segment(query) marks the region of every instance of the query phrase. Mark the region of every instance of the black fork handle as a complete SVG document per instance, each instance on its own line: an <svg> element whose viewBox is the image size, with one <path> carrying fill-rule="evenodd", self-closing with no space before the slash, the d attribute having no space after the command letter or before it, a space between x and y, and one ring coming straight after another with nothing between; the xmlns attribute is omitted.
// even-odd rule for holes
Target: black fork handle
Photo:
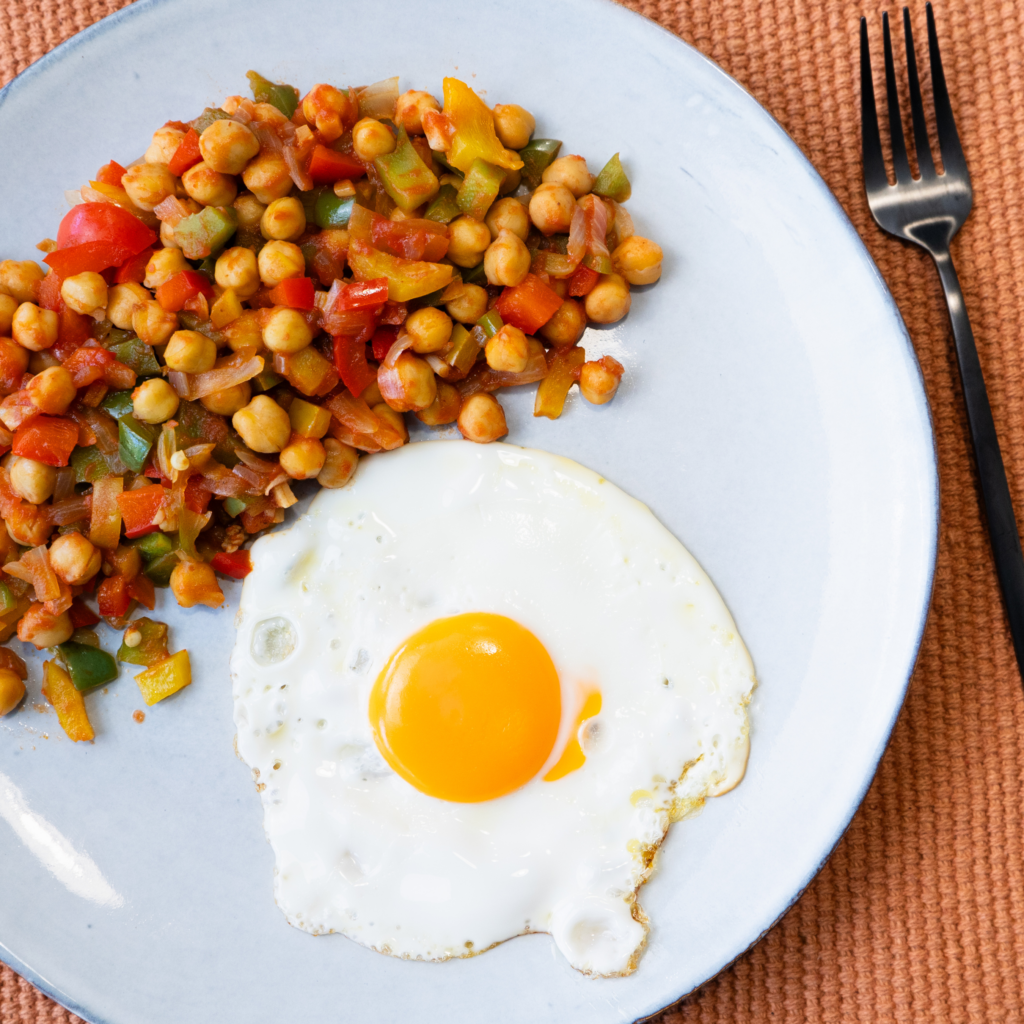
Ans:
<svg viewBox="0 0 1024 1024"><path fill-rule="evenodd" d="M960 284L948 249L933 253L945 294L953 330L963 392L994 558L1005 605L1019 669L1024 677L1024 559L1003 462L980 363Z"/></svg>

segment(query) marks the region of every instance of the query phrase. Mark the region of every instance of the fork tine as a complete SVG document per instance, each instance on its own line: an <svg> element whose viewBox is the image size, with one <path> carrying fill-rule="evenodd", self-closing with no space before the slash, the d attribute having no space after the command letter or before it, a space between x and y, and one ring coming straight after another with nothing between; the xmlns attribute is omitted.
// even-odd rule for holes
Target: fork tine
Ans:
<svg viewBox="0 0 1024 1024"><path fill-rule="evenodd" d="M924 111L918 77L915 48L913 39L909 8L905 6L903 12L904 32L909 84L909 90L912 119L919 171L922 178L934 177L935 170L929 143Z"/></svg>
<svg viewBox="0 0 1024 1024"><path fill-rule="evenodd" d="M908 182L912 180L906 149L903 131L894 66L888 15L885 11L883 17L883 40L888 112L894 169L897 182Z"/></svg>
<svg viewBox="0 0 1024 1024"><path fill-rule="evenodd" d="M933 11L930 1L926 7L931 73L938 138L945 172L965 176L969 174L957 131L944 76Z"/></svg>
<svg viewBox="0 0 1024 1024"><path fill-rule="evenodd" d="M865 185L869 193L888 187L889 183L885 168L883 153L881 145L870 59L866 18L862 17L860 21L862 142Z"/></svg>

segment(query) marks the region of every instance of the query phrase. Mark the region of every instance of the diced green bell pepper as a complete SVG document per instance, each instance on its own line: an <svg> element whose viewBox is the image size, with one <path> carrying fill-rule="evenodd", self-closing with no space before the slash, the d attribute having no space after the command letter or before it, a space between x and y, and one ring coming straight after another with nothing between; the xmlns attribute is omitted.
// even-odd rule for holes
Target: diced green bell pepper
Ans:
<svg viewBox="0 0 1024 1024"><path fill-rule="evenodd" d="M444 358L449 365L463 373L467 373L472 367L481 348L482 331L476 328L472 331L467 330L463 324L458 323L454 326L451 338L451 346Z"/></svg>
<svg viewBox="0 0 1024 1024"><path fill-rule="evenodd" d="M5 582L0 581L0 614L4 614L13 610L16 606L16 600Z"/></svg>
<svg viewBox="0 0 1024 1024"><path fill-rule="evenodd" d="M605 254L597 255L587 254L582 261L584 266L594 271L599 274L609 274L613 272L613 264L610 256Z"/></svg>
<svg viewBox="0 0 1024 1024"><path fill-rule="evenodd" d="M236 211L231 207L219 207L207 206L200 212L183 218L174 228L175 240L188 259L202 259L223 249L237 229L238 220Z"/></svg>
<svg viewBox="0 0 1024 1024"><path fill-rule="evenodd" d="M75 447L68 462L75 472L75 482L92 484L111 475L113 471L111 464L95 445L87 447Z"/></svg>
<svg viewBox="0 0 1024 1024"><path fill-rule="evenodd" d="M119 438L119 457L128 468L137 473L141 472L159 432L156 428L148 424L142 423L129 413L119 418L118 422Z"/></svg>
<svg viewBox="0 0 1024 1024"><path fill-rule="evenodd" d="M249 70L247 75L255 102L260 103L264 102L273 105L287 117L291 118L299 104L295 89L288 85L272 83L256 72Z"/></svg>
<svg viewBox="0 0 1024 1024"><path fill-rule="evenodd" d="M477 321L477 325L482 328L488 340L494 336L504 326L503 321L497 309L496 308L488 311Z"/></svg>
<svg viewBox="0 0 1024 1024"><path fill-rule="evenodd" d="M162 532L156 531L137 539L133 543L143 557L149 561L167 554L174 550L174 546L170 538Z"/></svg>
<svg viewBox="0 0 1024 1024"><path fill-rule="evenodd" d="M138 376L144 377L158 375L162 371L156 360L152 347L134 336L129 339L114 345L109 346L108 350L114 355L117 360L133 369ZM130 395L131 392L122 392Z"/></svg>
<svg viewBox="0 0 1024 1024"><path fill-rule="evenodd" d="M228 497L223 500L222 504L226 513L233 518L237 517L240 513L244 511L247 506L244 501L237 497Z"/></svg>
<svg viewBox="0 0 1024 1024"><path fill-rule="evenodd" d="M211 255L202 260L198 267L195 268L197 272L205 276L212 286L215 282L215 277L216 257Z"/></svg>
<svg viewBox="0 0 1024 1024"><path fill-rule="evenodd" d="M110 654L87 644L69 640L59 645L59 650L75 688L80 691L89 690L115 679L118 674L116 661Z"/></svg>
<svg viewBox="0 0 1024 1024"><path fill-rule="evenodd" d="M473 268L463 269L461 275L464 283L480 285L486 287L487 281L483 260Z"/></svg>
<svg viewBox="0 0 1024 1024"><path fill-rule="evenodd" d="M99 649L101 647L99 636L94 629L83 627L79 627L74 630L69 640L78 643Z"/></svg>
<svg viewBox="0 0 1024 1024"><path fill-rule="evenodd" d="M143 570L145 575L158 587L169 587L171 573L180 560L174 551L158 557L148 563Z"/></svg>
<svg viewBox="0 0 1024 1024"><path fill-rule="evenodd" d="M141 634L141 641L132 648L123 641L117 653L118 660L127 663L151 667L169 656L167 645L168 628L166 624L144 617L142 617L131 622L125 632L136 630Z"/></svg>
<svg viewBox="0 0 1024 1024"><path fill-rule="evenodd" d="M540 185L543 172L553 161L556 157L562 144L560 140L542 139L533 139L523 150L519 151L519 155L523 162L522 175L522 182L531 190L536 188Z"/></svg>
<svg viewBox="0 0 1024 1024"><path fill-rule="evenodd" d="M506 170L477 158L472 163L457 194L457 204L461 212L482 221L498 194L506 175Z"/></svg>
<svg viewBox="0 0 1024 1024"><path fill-rule="evenodd" d="M442 288L419 298L412 300L408 303L409 313L425 306L438 307L444 305L442 296L445 290Z"/></svg>
<svg viewBox="0 0 1024 1024"><path fill-rule="evenodd" d="M338 228L347 228L355 200L353 196L341 198L335 195L332 190L326 190L317 199L315 204L313 220L321 229Z"/></svg>
<svg viewBox="0 0 1024 1024"><path fill-rule="evenodd" d="M268 391L282 382L284 378L271 369L266 368L250 381L257 392L264 392Z"/></svg>
<svg viewBox="0 0 1024 1024"><path fill-rule="evenodd" d="M629 200L631 193L631 185L621 164L618 152L607 163L599 174L592 189L593 193L620 203Z"/></svg>
<svg viewBox="0 0 1024 1024"><path fill-rule="evenodd" d="M110 391L102 401L100 407L109 413L113 418L118 419L133 412L132 392L128 390Z"/></svg>
<svg viewBox="0 0 1024 1024"><path fill-rule="evenodd" d="M439 189L438 177L424 162L409 139L403 126L399 131L395 151L375 158L374 163L387 193L403 211L410 212L434 197Z"/></svg>
<svg viewBox="0 0 1024 1024"><path fill-rule="evenodd" d="M230 117L225 111L219 108L205 108L201 115L192 121L189 125L193 128L201 135L209 126L217 120L226 119Z"/></svg>
<svg viewBox="0 0 1024 1024"><path fill-rule="evenodd" d="M424 218L443 224L448 224L462 213L457 201L458 191L452 184L442 184L437 195L428 206L424 214Z"/></svg>

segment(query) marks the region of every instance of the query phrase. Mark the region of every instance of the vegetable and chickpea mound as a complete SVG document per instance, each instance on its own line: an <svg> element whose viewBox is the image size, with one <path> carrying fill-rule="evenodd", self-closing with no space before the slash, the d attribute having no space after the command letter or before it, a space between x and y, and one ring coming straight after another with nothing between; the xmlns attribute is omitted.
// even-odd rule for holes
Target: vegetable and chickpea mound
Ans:
<svg viewBox="0 0 1024 1024"><path fill-rule="evenodd" d="M322 487L342 487L354 474L359 454L393 449L407 442L406 413L431 426L453 424L472 442L492 442L508 433L495 391L538 381L534 415L558 418L574 382L591 404L612 399L624 369L610 356L590 362L578 344L588 324L620 321L630 309L630 287L659 280L663 252L654 242L636 235L624 205L631 187L616 153L595 178L582 155L559 156L560 141L533 138L535 117L514 103L488 107L463 81L444 79L443 108L429 92L399 92L397 77L360 89L317 84L305 95L249 72L254 100L233 96L189 122L169 122L155 132L143 159L126 169L112 160L76 194L54 240L40 242L48 272L32 261L0 263L0 449L0 511L7 529L0 534L0 643L11 636L59 652L44 666L44 692L72 740L93 738L82 695L117 675L115 658L100 650L88 594L107 623L126 632L117 659L147 667L137 680L148 704L190 683L188 653L168 653L166 625L131 615L138 604L153 610L156 586L169 586L180 605L218 607L224 600L216 573L241 580L251 569L245 539L277 522L295 501L290 481L316 479ZM0 715L24 698L25 667L18 655L0 647Z"/></svg>

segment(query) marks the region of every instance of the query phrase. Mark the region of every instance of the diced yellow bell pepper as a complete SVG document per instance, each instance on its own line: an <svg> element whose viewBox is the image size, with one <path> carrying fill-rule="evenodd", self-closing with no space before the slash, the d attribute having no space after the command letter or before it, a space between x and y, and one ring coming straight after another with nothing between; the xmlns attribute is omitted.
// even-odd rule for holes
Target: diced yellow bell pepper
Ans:
<svg viewBox="0 0 1024 1024"><path fill-rule="evenodd" d="M15 607L0 616L0 643L6 642L16 631L18 621L28 610L32 603L31 599L27 594L16 599Z"/></svg>
<svg viewBox="0 0 1024 1024"><path fill-rule="evenodd" d="M228 288L213 304L210 310L210 318L214 327L219 330L239 317L243 311L240 300L233 288Z"/></svg>
<svg viewBox="0 0 1024 1024"><path fill-rule="evenodd" d="M123 491L123 477L110 476L94 482L89 537L90 541L98 547L110 550L117 548L120 538L122 517L117 498Z"/></svg>
<svg viewBox="0 0 1024 1024"><path fill-rule="evenodd" d="M191 672L189 656L187 650L181 650L136 676L136 681L146 704L150 706L177 692L191 683Z"/></svg>
<svg viewBox="0 0 1024 1024"><path fill-rule="evenodd" d="M372 280L386 277L389 283L389 300L396 302L403 302L426 295L443 288L452 280L453 268L449 265L404 259L384 252L358 239L350 239L348 262L358 280Z"/></svg>
<svg viewBox="0 0 1024 1024"><path fill-rule="evenodd" d="M289 415L293 431L306 438L321 438L326 434L332 419L330 412L324 408L296 398L289 408Z"/></svg>
<svg viewBox="0 0 1024 1024"><path fill-rule="evenodd" d="M545 416L554 420L561 415L568 392L577 379L579 371L586 359L585 351L578 347L554 349L549 360L549 373L541 382L536 393L534 417Z"/></svg>
<svg viewBox="0 0 1024 1024"><path fill-rule="evenodd" d="M87 714L82 693L76 689L68 673L54 661L45 661L42 688L43 694L56 711L59 723L71 741L90 741L94 739L94 732Z"/></svg>
<svg viewBox="0 0 1024 1024"><path fill-rule="evenodd" d="M450 118L456 129L450 150L446 155L447 162L464 173L468 172L474 161L479 159L508 170L516 170L523 167L523 162L515 152L505 148L496 135L493 113L468 85L454 78L445 78L443 82L444 114Z"/></svg>

